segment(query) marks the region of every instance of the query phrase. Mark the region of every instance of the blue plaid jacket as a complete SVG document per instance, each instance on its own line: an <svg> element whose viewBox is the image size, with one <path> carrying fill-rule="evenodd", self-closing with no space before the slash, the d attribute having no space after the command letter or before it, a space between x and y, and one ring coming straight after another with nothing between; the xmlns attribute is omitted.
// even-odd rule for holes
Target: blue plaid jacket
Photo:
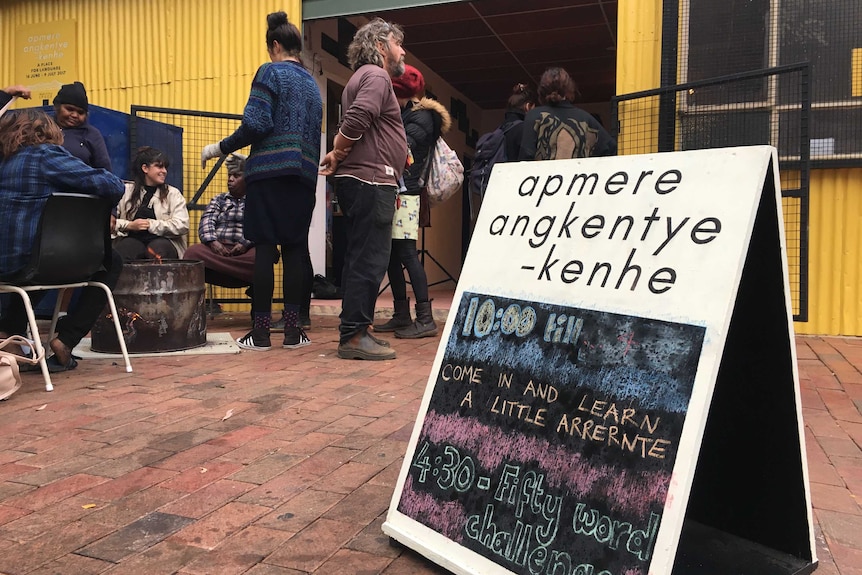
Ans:
<svg viewBox="0 0 862 575"><path fill-rule="evenodd" d="M23 268L28 262L45 202L50 195L58 191L87 193L109 198L114 204L122 197L124 189L123 182L109 171L90 167L59 145L45 144L23 148L8 158L0 158L0 223L0 274L11 274Z"/></svg>

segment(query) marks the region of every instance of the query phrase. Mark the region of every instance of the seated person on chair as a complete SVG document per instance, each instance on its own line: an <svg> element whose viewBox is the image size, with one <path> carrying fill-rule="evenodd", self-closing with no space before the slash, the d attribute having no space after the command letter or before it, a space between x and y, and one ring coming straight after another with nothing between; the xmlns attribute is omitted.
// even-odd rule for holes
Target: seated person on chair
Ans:
<svg viewBox="0 0 862 575"><path fill-rule="evenodd" d="M0 117L0 198L0 221L5 222L0 228L0 281L12 278L28 264L37 235L42 211L49 196L62 191L92 194L108 198L113 204L123 194L123 182L107 170L90 167L62 147L63 135L58 125L43 112L31 108L8 113ZM71 351L88 332L106 304L105 292L96 287L86 287L82 291L79 301L58 327L58 336L52 338L49 345L54 354L48 361L49 371L64 371L76 367L77 363ZM9 305L4 308L0 317L0 337L13 334L24 335L27 325L27 317L23 302L18 294L12 294ZM114 251L111 269L99 272L92 279L106 284L111 288L115 287L123 262ZM31 301L35 304L45 292L32 292Z"/></svg>
<svg viewBox="0 0 862 575"><path fill-rule="evenodd" d="M138 149L132 164L135 182L126 184L125 193L117 206L114 225L114 247L126 261L149 259L177 259L182 257L187 245L186 235L189 229L189 215L183 194L176 188L165 183L170 162L164 153L152 147L143 147Z"/></svg>
<svg viewBox="0 0 862 575"><path fill-rule="evenodd" d="M253 243L243 237L243 222L245 206L245 185L243 177L245 165L245 156L232 153L225 161L228 171L228 192L220 194L211 200L200 220L199 229L200 244L191 245L184 254L183 259L198 260L204 262L206 282L225 287L240 287L252 285L254 268L255 251Z"/></svg>

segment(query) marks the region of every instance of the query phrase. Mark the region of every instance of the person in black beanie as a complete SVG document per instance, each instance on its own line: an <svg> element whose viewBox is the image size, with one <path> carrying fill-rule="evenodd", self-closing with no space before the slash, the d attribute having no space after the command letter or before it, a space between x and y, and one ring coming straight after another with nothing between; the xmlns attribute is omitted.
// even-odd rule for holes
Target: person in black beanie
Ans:
<svg viewBox="0 0 862 575"><path fill-rule="evenodd" d="M70 153L92 167L97 168L112 169L110 158L102 134L94 127L88 123L89 103L85 87L82 83L76 82L62 86L53 100L55 111L55 120L62 130L64 137L63 147L67 149Z"/></svg>

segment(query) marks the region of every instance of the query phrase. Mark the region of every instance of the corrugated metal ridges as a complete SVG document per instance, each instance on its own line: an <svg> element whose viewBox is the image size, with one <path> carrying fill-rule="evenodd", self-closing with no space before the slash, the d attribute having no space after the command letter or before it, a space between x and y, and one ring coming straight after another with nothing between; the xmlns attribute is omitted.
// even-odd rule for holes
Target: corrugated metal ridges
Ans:
<svg viewBox="0 0 862 575"><path fill-rule="evenodd" d="M811 180L810 226L810 260L809 264L810 284L809 322L796 324L797 333L843 335L862 335L862 291L860 267L862 263L862 179L862 169L842 169L838 170L813 170Z"/></svg>
<svg viewBox="0 0 862 575"><path fill-rule="evenodd" d="M662 5L661 0L620 0L618 4L618 15L617 72L616 85L618 94L625 94L658 87L660 82L661 13ZM623 102L619 110L619 118L621 129L618 139L620 153L625 154L656 152L654 139L637 140L638 134L653 133L646 126L657 125L658 112L655 99L649 98L643 100Z"/></svg>
<svg viewBox="0 0 862 575"><path fill-rule="evenodd" d="M659 87L660 82L661 13L662 5L660 0L618 0L617 51L617 73L616 82L618 95Z"/></svg>
<svg viewBox="0 0 862 575"><path fill-rule="evenodd" d="M128 112L132 104L235 113L241 113L248 95L251 79L259 65L268 60L265 48L266 14L285 9L291 21L301 27L301 0L258 0L247 3L224 0L209 0L205 3L182 0L110 0L8 0L0 4L0 53L13 54L15 31L18 25L69 19L76 19L78 34L78 72L93 104ZM13 58L0 58L0 84L7 85L16 82Z"/></svg>

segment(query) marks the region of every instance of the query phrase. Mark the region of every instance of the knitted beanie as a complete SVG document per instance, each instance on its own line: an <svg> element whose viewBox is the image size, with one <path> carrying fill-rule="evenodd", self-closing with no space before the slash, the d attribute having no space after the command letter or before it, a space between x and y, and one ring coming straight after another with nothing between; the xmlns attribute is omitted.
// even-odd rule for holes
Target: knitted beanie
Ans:
<svg viewBox="0 0 862 575"><path fill-rule="evenodd" d="M419 95L423 93L425 88L425 81L420 71L411 65L406 64L404 73L400 76L393 78L392 83L395 95L399 98L411 98Z"/></svg>
<svg viewBox="0 0 862 575"><path fill-rule="evenodd" d="M85 87L81 82L77 81L71 84L66 84L61 87L53 101L54 106L58 106L62 104L69 104L82 109L86 112L88 111L88 100Z"/></svg>

